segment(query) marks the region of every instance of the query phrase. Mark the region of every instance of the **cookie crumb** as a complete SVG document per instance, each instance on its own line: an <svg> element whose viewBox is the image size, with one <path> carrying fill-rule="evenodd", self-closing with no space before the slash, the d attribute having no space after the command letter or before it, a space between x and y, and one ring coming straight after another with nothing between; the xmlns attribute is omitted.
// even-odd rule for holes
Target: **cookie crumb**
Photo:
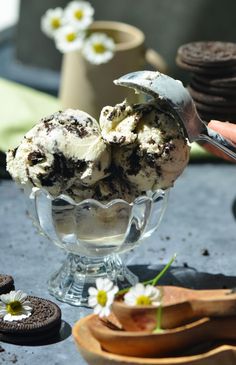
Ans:
<svg viewBox="0 0 236 365"><path fill-rule="evenodd" d="M5 350L0 344L0 353L3 352L5 352Z"/></svg>
<svg viewBox="0 0 236 365"><path fill-rule="evenodd" d="M208 250L206 249L202 249L201 254L204 256L210 256L210 254Z"/></svg>
<svg viewBox="0 0 236 365"><path fill-rule="evenodd" d="M187 262L184 262L183 265L183 267L188 268L189 266Z"/></svg>

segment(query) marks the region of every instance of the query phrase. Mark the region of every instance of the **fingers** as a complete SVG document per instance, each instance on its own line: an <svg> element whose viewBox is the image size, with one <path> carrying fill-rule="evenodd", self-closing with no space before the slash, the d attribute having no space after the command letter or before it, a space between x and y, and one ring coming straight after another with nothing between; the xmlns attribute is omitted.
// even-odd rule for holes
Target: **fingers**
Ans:
<svg viewBox="0 0 236 365"><path fill-rule="evenodd" d="M224 137L230 140L235 143L236 143L236 124L235 124L228 122L223 122L215 120L211 120L208 124L208 127L219 133Z"/></svg>

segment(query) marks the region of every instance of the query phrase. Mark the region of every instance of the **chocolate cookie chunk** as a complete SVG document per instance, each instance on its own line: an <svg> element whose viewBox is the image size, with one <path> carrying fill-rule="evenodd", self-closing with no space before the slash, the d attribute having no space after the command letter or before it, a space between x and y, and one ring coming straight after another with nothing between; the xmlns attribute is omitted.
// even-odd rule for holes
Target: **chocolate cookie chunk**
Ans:
<svg viewBox="0 0 236 365"><path fill-rule="evenodd" d="M0 341L3 341L11 343L24 345L29 344L44 342L58 336L61 325L61 311L59 307L54 303L48 300L31 296L26 297L30 301L32 308L32 314L27 318L17 321L10 322L8 321L4 321L3 318L0 318Z"/></svg>
<svg viewBox="0 0 236 365"><path fill-rule="evenodd" d="M201 42L194 42L183 45L178 49L177 54L177 58L182 62L191 65L201 67L215 67L236 66L236 43L227 42L211 41L205 41Z"/></svg>
<svg viewBox="0 0 236 365"><path fill-rule="evenodd" d="M8 275L0 274L0 295L3 294L9 293L12 290L14 290L14 281L12 277Z"/></svg>

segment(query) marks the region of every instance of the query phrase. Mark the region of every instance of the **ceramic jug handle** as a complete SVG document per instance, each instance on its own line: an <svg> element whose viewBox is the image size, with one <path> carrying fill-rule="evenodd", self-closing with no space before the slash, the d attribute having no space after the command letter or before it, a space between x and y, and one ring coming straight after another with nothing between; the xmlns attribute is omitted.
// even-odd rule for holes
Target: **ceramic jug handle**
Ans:
<svg viewBox="0 0 236 365"><path fill-rule="evenodd" d="M151 65L154 69L160 71L158 72L164 73L166 74L168 70L167 64L162 56L153 49L150 48L146 50L145 57L147 63Z"/></svg>

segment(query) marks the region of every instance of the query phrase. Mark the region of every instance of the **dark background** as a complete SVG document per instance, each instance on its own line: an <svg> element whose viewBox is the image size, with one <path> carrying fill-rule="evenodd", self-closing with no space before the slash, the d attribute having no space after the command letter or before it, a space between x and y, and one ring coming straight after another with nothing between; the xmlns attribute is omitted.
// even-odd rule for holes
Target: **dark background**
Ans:
<svg viewBox="0 0 236 365"><path fill-rule="evenodd" d="M208 40L236 41L236 29L235 24L236 4L236 0L226 0L222 1L210 0L108 0L90 0L91 3L95 9L95 20L113 20L125 22L138 27L146 34L146 46L153 48L163 56L169 67L169 71L172 76L182 79L186 79L186 74L179 69L175 64L175 57L178 47L182 44L193 41ZM53 42L40 32L40 16L49 8L53 8L57 6L64 6L69 2L64 0L21 0L21 7L20 20L16 35L16 40L17 58L26 63L50 68L59 69L60 65L60 54L55 50Z"/></svg>

